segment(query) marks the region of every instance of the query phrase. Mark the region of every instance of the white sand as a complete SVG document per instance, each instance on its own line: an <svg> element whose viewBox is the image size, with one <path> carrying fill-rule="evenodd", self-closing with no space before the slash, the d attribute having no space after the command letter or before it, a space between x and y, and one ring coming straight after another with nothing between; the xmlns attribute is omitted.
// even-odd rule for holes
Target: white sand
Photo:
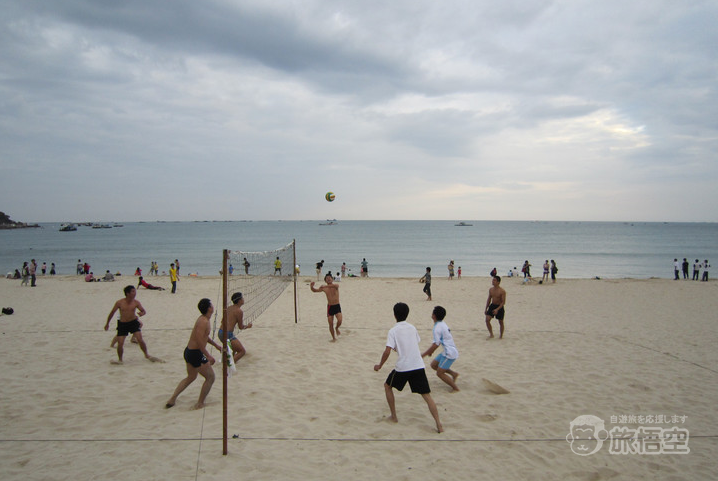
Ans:
<svg viewBox="0 0 718 481"><path fill-rule="evenodd" d="M134 277L112 283L86 283L77 277L39 278L37 288L20 287L20 281L0 280L0 307L13 306L15 315L0 317L0 461L3 480L66 479L180 480L265 479L357 480L364 479L583 479L713 479L718 453L718 283L663 280L561 280L555 285L522 285L517 279L503 279L508 295L505 339L488 341L482 312L490 283L487 278L433 279L434 302L425 302L421 284L412 279L345 279L340 288L345 327L338 343L329 343L324 294L310 293L307 277L299 282L300 323L294 325L291 287L240 338L249 352L238 364L239 374L230 379L229 437L229 455L222 456L222 412L221 365L214 365L218 376L205 410L191 411L199 392L199 379L179 397L176 407L166 410L163 405L186 370L182 354L202 296L218 301L220 278L182 278L178 294L141 290L137 296L147 310L143 331L150 353L167 361L163 364L146 362L137 346L127 343L123 367L109 364L117 355L109 346L113 333L102 331L109 310ZM397 358L395 353L379 373L373 372L393 322L392 305L401 300L412 308L409 320L420 330L422 350L431 344L431 308L443 304L461 356L454 366L461 392L455 394L428 369L429 381L446 432L437 434L425 403L407 389L396 395L399 424L390 423L382 385ZM572 419L590 413L610 422L611 416L632 415L686 416L685 422L650 425L667 428L675 425L690 430L689 455L612 455L605 444L597 454L582 457L573 453L565 439ZM496 395L485 388L482 377L509 389L510 394Z"/></svg>

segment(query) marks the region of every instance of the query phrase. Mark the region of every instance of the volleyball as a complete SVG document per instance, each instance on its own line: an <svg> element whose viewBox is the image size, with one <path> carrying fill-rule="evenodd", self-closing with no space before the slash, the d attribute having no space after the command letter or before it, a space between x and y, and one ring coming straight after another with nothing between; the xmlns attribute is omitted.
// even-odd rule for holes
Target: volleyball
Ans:
<svg viewBox="0 0 718 481"><path fill-rule="evenodd" d="M335 194L332 192L327 192L325 196L326 201L331 202L335 200Z"/></svg>

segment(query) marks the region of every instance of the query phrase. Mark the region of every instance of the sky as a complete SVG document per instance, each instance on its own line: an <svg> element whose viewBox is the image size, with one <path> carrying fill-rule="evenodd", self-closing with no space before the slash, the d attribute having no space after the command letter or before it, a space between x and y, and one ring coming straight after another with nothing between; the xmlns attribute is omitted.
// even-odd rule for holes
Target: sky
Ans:
<svg viewBox="0 0 718 481"><path fill-rule="evenodd" d="M98 221L366 219L656 221L718 222L718 2L683 0L460 0L327 1L231 0L2 0L0 39L0 209L18 222ZM337 196L331 204L324 199L329 190Z"/></svg>

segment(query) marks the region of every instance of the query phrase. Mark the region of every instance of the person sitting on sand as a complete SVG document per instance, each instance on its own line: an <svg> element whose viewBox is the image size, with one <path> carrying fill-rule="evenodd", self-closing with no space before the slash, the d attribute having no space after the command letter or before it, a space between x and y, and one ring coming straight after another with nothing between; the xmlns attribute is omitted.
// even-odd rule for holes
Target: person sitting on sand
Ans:
<svg viewBox="0 0 718 481"><path fill-rule="evenodd" d="M326 284L318 288L314 288L315 282L310 282L310 289L314 292L324 292L327 298L328 305L327 308L327 320L329 325L329 329L332 337L332 341L336 341L336 336L341 335L339 328L342 323L342 313L339 301L339 286L334 283L332 274L329 271L324 278ZM335 316L337 320L336 328L335 329L333 320Z"/></svg>
<svg viewBox="0 0 718 481"><path fill-rule="evenodd" d="M164 288L147 283L141 275L138 280L138 287L142 286L143 287L150 290L165 290Z"/></svg>
<svg viewBox="0 0 718 481"><path fill-rule="evenodd" d="M164 407L169 408L174 406L179 395L196 379L198 374L202 375L205 379L201 389L198 401L195 405L194 409L200 409L204 407L206 398L215 380L214 370L211 366L215 363L215 359L208 353L206 346L209 343L223 353L222 346L210 339L211 324L210 319L215 310L208 298L202 298L197 305L201 314L196 321L191 333L189 341L184 351L184 358L186 362L187 377L180 381L173 394Z"/></svg>
<svg viewBox="0 0 718 481"><path fill-rule="evenodd" d="M242 307L245 301L241 292L236 292L230 297L233 305L227 308L226 312L227 318L227 340L230 341L230 345L233 352L233 358L235 363L246 354L246 350L239 340L233 333L235 325L241 330L247 329L252 327L252 323L244 324ZM218 337L221 341L224 336L224 331L220 328L218 331ZM224 326L224 319L222 324Z"/></svg>
<svg viewBox="0 0 718 481"><path fill-rule="evenodd" d="M117 341L117 349L118 361L112 364L122 364L123 360L124 344L127 334L132 333L147 359L153 362L159 361L159 359L149 355L147 351L147 347L142 337L141 330L142 325L138 318L146 314L145 310L139 301L135 299L136 293L135 286L129 285L124 288L125 298L118 300L114 305L107 318L104 330L107 331L113 316L119 309L120 317L117 322L117 336L113 341L112 346Z"/></svg>
<svg viewBox="0 0 718 481"><path fill-rule="evenodd" d="M396 325L390 329L387 337L386 346L379 363L374 366L374 371L379 371L389 357L392 350L396 351L399 357L396 363L395 369L391 371L384 384L386 398L390 408L390 421L398 422L395 405L394 388L401 392L408 381L412 392L420 394L425 401L436 424L436 428L439 433L443 432L443 428L439 418L438 409L430 394L431 390L426 376L424 363L419 346L420 338L416 328L406 321L409 313L409 306L404 303L396 303L393 309Z"/></svg>
<svg viewBox="0 0 718 481"><path fill-rule="evenodd" d="M444 321L446 314L446 310L441 306L436 306L433 310L431 317L434 323L433 330L433 342L429 348L422 354L422 357L431 356L439 346L443 346L443 352L438 355L431 363L431 368L437 371L437 376L452 388L452 392L457 392L460 390L454 382L460 374L450 369L450 368L459 355L458 351L454 342L453 337L448 326Z"/></svg>

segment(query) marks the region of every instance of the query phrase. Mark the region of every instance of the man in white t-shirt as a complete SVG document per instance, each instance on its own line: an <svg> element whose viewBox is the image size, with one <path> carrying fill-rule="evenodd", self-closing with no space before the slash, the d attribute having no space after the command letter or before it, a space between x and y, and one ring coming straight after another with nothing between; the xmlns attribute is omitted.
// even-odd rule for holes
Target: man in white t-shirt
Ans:
<svg viewBox="0 0 718 481"><path fill-rule="evenodd" d="M441 306L436 306L432 313L432 320L434 321L433 334L433 342L429 348L422 354L422 357L431 356L438 347L443 346L443 352L438 355L431 363L431 367L436 371L438 377L452 388L452 393L460 391L455 382L460 373L451 370L450 368L459 355L458 350L454 342L453 337L448 326L444 321L446 314L446 310Z"/></svg>
<svg viewBox="0 0 718 481"><path fill-rule="evenodd" d="M399 357L394 368L385 381L384 387L391 414L390 419L394 422L399 422L396 413L393 387L401 392L408 381L412 392L420 394L427 404L431 414L436 423L436 428L439 433L443 432L443 428L440 422L437 408L430 394L430 389L419 346L420 338L415 327L406 321L409 313L409 307L404 303L396 303L393 309L396 325L389 331L384 352L379 363L374 366L374 371L379 371L390 355L392 350L397 351Z"/></svg>

